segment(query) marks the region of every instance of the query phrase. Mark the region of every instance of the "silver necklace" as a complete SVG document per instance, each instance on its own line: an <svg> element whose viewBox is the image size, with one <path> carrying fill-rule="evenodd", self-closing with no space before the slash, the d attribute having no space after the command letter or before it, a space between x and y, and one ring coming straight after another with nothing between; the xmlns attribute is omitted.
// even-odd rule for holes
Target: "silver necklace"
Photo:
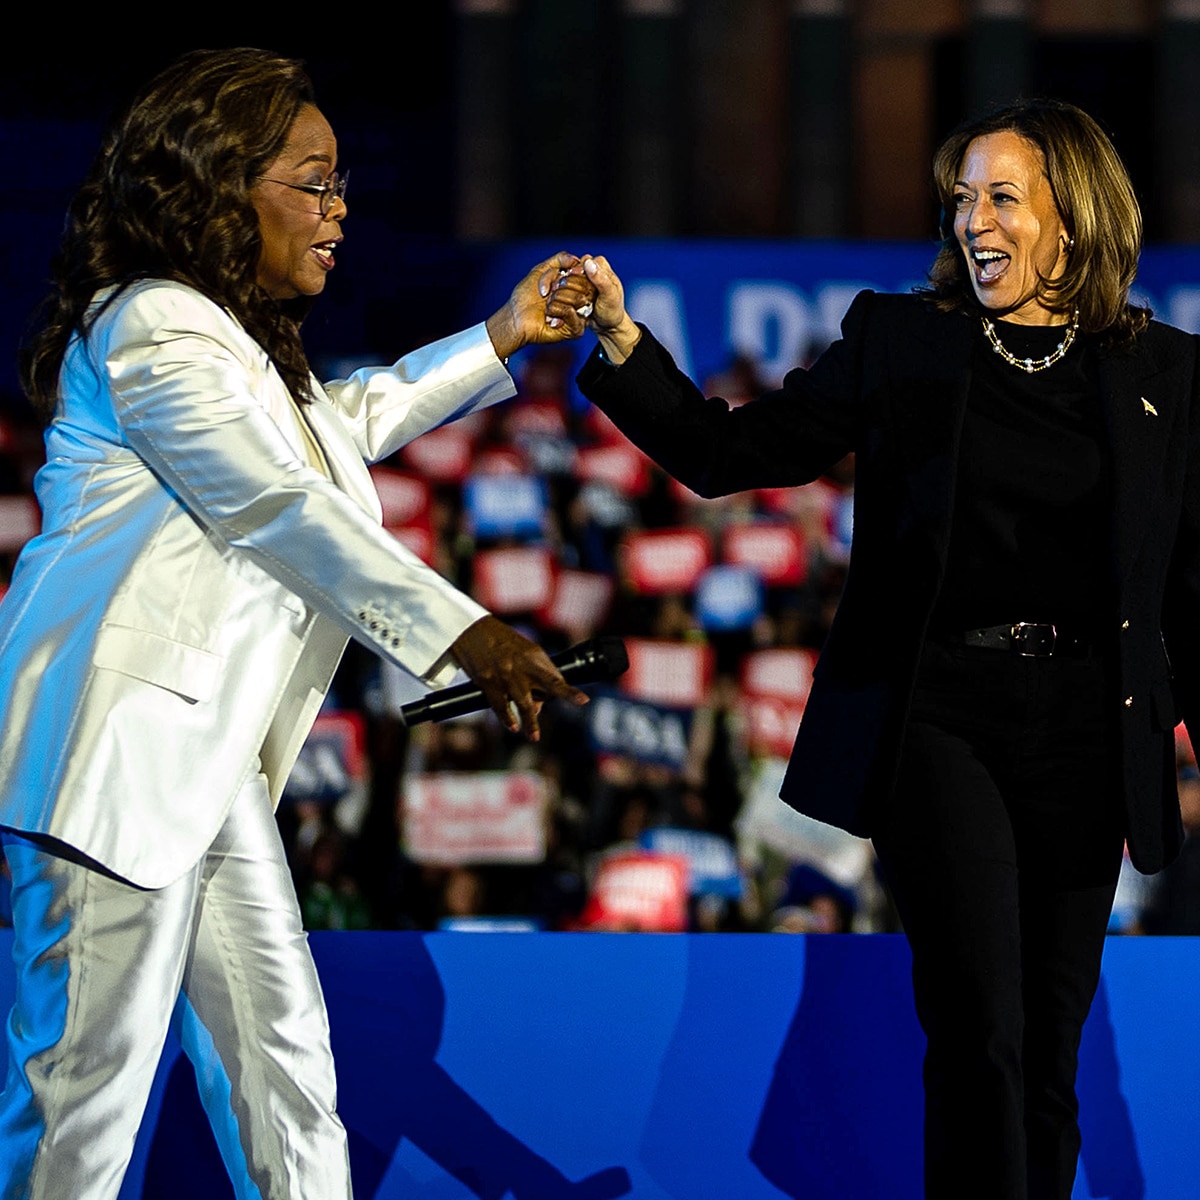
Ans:
<svg viewBox="0 0 1200 1200"><path fill-rule="evenodd" d="M1079 323L1079 310L1076 306L1071 321L1062 340L1053 353L1040 359L1020 358L1010 352L1002 343L991 320L986 317L981 318L985 335L993 350L1012 366L1031 374L1044 370L1060 362L1072 345L1077 335Z"/></svg>

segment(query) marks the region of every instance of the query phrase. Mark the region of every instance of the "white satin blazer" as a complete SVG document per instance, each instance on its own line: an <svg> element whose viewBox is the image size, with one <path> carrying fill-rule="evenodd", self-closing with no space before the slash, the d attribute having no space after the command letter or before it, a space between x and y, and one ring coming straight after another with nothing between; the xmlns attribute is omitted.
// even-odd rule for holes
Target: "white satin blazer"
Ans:
<svg viewBox="0 0 1200 1200"><path fill-rule="evenodd" d="M160 888L182 875L210 845L245 777L261 767L277 800L350 635L416 675L440 684L455 671L444 659L449 645L486 611L419 561L381 528L379 503L365 465L438 425L512 395L515 389L482 326L431 345L386 368L367 369L314 390L315 402L298 411L264 351L229 314L186 285L146 280L127 288L97 317L86 340L73 341L64 360L57 413L46 435L47 461L36 480L44 531L24 548L0 612L0 826L57 837L139 886ZM297 420L306 420L329 465L332 480L309 465Z"/></svg>

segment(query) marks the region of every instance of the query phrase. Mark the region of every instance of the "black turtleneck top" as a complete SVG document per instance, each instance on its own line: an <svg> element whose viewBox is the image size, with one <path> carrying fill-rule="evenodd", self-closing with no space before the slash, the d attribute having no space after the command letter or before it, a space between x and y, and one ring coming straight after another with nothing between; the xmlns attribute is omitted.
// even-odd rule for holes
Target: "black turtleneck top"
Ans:
<svg viewBox="0 0 1200 1200"><path fill-rule="evenodd" d="M968 402L962 430L951 537L943 585L933 617L934 630L961 631L1017 621L1050 622L1090 636L1103 628L1112 591L1110 567L1112 468L1103 428L1095 344L1080 335L1061 361L1033 375L1004 360L987 341L981 324L972 358ZM1065 326L1029 326L996 320L995 329L1004 347L1017 357L1039 359L1054 352L1065 331Z"/></svg>

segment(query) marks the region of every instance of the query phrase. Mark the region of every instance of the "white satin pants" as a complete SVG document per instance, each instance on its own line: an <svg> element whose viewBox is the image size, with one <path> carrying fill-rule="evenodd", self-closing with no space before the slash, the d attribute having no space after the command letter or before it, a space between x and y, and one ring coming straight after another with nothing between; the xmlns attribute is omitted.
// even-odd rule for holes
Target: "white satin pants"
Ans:
<svg viewBox="0 0 1200 1200"><path fill-rule="evenodd" d="M12 875L17 999L8 1023L9 1066L0 1108L0 1196L5 1200L112 1200L119 1192L168 1028L173 1024L197 1073L199 1091L239 1200L349 1200L351 1193L345 1131L335 1111L336 1091L325 1007L262 775L256 775L244 786L222 830L204 857L182 879L160 890L142 890L14 834L3 836Z"/></svg>

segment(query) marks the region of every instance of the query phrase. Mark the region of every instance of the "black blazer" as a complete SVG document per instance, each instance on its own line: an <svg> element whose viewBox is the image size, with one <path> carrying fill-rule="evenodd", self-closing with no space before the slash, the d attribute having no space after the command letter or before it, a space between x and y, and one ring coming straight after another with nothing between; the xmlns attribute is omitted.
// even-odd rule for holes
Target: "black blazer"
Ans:
<svg viewBox="0 0 1200 1200"><path fill-rule="evenodd" d="M893 789L917 665L943 574L951 527L958 447L979 320L964 313L941 314L920 296L858 295L842 323L843 336L809 369L790 372L781 389L738 409L703 397L648 332L619 370L593 355L579 375L580 388L637 444L696 493L712 497L755 487L799 485L811 481L850 450L856 451L855 530L846 587L820 660L781 794L796 809L862 836L871 836L874 816ZM1112 636L1118 652L1121 755L1130 855L1141 871L1155 871L1175 856L1182 841L1174 767L1173 728L1181 714L1200 739L1200 387L1196 338L1153 322L1130 351L1100 353L1100 381L1114 472Z"/></svg>

